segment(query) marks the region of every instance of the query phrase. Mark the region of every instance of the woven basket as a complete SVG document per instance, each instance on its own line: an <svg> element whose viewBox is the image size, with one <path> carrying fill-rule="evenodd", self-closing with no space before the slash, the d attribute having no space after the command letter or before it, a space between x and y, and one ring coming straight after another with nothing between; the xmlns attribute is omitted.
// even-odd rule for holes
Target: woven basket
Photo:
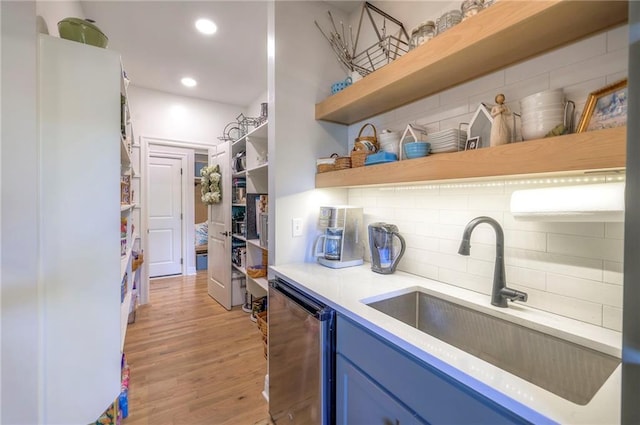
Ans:
<svg viewBox="0 0 640 425"><path fill-rule="evenodd" d="M363 150L368 152L373 153L377 152L379 148L379 144L377 138L377 133L376 129L374 125L370 123L365 123L361 128L358 135L355 140L354 146L354 150L359 151ZM370 126L373 129L373 136L363 136L362 134L366 127Z"/></svg>
<svg viewBox="0 0 640 425"><path fill-rule="evenodd" d="M256 314L257 321L256 322L258 327L262 334L262 337L264 356L266 360L268 357L268 331L267 310Z"/></svg>
<svg viewBox="0 0 640 425"><path fill-rule="evenodd" d="M373 152L365 151L357 151L355 150L351 152L351 162L352 168L354 168L361 167L365 165L365 161L368 155Z"/></svg>
<svg viewBox="0 0 640 425"><path fill-rule="evenodd" d="M339 170L351 168L351 157L340 157L337 153L333 153L330 158L320 158L323 160L331 159L334 161L330 163L328 161L317 164L317 173L321 173Z"/></svg>
<svg viewBox="0 0 640 425"><path fill-rule="evenodd" d="M248 276L255 279L263 277L265 277L267 273L266 267L254 266L256 267L248 267L246 271Z"/></svg>

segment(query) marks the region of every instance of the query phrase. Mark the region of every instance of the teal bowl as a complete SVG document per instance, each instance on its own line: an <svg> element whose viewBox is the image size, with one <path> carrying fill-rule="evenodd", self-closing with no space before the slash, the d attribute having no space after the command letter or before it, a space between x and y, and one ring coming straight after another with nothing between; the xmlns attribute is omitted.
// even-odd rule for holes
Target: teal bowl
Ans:
<svg viewBox="0 0 640 425"><path fill-rule="evenodd" d="M430 142L423 142L417 141L419 142L413 142L405 144L403 146L404 151L406 158L410 159L422 157L427 156L430 150Z"/></svg>
<svg viewBox="0 0 640 425"><path fill-rule="evenodd" d="M106 48L108 44L108 38L102 31L89 20L82 20L84 19L69 17L58 22L58 29L61 38L95 46L97 47Z"/></svg>

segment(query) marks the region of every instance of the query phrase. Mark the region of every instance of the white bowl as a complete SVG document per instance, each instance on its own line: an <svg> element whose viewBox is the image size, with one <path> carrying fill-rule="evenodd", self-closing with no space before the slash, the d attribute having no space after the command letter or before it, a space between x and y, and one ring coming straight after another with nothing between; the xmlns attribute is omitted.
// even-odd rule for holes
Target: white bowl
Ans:
<svg viewBox="0 0 640 425"><path fill-rule="evenodd" d="M521 106L521 114L524 114L536 112L557 111L557 110L564 111L565 105L562 103L555 103L547 105L531 107L527 106Z"/></svg>
<svg viewBox="0 0 640 425"><path fill-rule="evenodd" d="M550 131L559 124L562 124L562 119L558 120L548 120L526 123L523 122L521 129L523 138L526 140L538 139L543 137Z"/></svg>
<svg viewBox="0 0 640 425"><path fill-rule="evenodd" d="M557 111L534 112L523 114L522 113L521 118L522 122L528 122L544 120L558 120L563 121L564 115L564 110L555 110Z"/></svg>
<svg viewBox="0 0 640 425"><path fill-rule="evenodd" d="M555 103L563 103L565 95L562 89L553 89L533 94L522 99L520 101L521 106L525 105L529 106L533 106L544 105Z"/></svg>

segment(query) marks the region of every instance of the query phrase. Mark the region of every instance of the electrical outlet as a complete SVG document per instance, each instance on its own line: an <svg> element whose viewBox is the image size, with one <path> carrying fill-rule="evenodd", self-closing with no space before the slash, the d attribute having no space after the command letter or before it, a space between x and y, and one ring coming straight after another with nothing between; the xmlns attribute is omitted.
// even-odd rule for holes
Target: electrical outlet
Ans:
<svg viewBox="0 0 640 425"><path fill-rule="evenodd" d="M292 221L292 236L294 237L298 237L302 236L302 218L293 218Z"/></svg>

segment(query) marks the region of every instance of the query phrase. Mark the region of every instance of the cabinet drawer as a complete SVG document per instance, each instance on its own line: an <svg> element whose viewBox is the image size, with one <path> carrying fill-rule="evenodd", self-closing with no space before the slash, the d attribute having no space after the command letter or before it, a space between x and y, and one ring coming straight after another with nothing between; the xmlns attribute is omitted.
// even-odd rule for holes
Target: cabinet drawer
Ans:
<svg viewBox="0 0 640 425"><path fill-rule="evenodd" d="M472 423L477 424L528 423L528 422L482 395L458 382L432 367L376 336L360 326L339 315L337 327L337 352L347 358L372 379L424 419L431 423Z"/></svg>
<svg viewBox="0 0 640 425"><path fill-rule="evenodd" d="M336 425L370 425L374 424L405 425L427 425L423 421L382 388L364 375L348 360L341 355L337 355L336 384Z"/></svg>

